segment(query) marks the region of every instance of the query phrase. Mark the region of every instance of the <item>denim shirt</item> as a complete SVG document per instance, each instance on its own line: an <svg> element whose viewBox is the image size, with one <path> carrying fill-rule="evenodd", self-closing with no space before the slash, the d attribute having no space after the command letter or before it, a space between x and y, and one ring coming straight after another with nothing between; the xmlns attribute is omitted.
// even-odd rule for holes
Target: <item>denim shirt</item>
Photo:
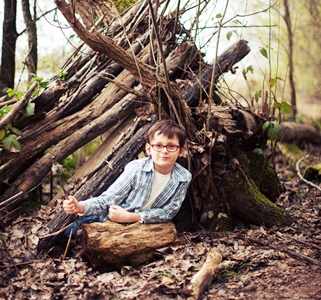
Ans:
<svg viewBox="0 0 321 300"><path fill-rule="evenodd" d="M186 195L188 186L191 179L191 173L179 164L175 163L168 182L164 189L157 197L149 210L143 211L139 210L147 199L148 200L151 194L154 170L153 161L148 157L132 161L126 165L124 171L112 185L104 192L100 196L91 198L82 202L85 209L83 216L95 215L99 215L99 221L103 221L108 220L108 208L111 204L120 206L129 212L138 213L141 217L142 223L157 223L170 221L178 212Z"/></svg>

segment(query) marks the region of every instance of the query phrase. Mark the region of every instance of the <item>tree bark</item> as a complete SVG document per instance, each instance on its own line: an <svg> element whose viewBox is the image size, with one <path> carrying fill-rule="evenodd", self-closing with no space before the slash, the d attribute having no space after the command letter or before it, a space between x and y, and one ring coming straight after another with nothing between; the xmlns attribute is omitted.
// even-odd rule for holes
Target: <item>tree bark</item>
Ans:
<svg viewBox="0 0 321 300"><path fill-rule="evenodd" d="M215 83L221 75L229 71L233 71L233 65L240 61L243 58L251 51L248 45L248 42L244 40L240 40L233 45L218 57L215 73L214 79ZM207 91L211 82L211 77L213 70L213 64L209 65L206 65L197 76L194 77L186 87L183 92L183 97L187 104L191 106L197 105L201 94L206 98L203 92ZM195 100L197 102L195 105Z"/></svg>
<svg viewBox="0 0 321 300"><path fill-rule="evenodd" d="M309 143L317 145L321 145L321 133L317 131L314 127L304 124L292 122L283 122L281 125L281 129L280 134L278 139L280 142L289 143L293 143L298 145L302 145L304 143Z"/></svg>
<svg viewBox="0 0 321 300"><path fill-rule="evenodd" d="M15 62L15 56L16 42L18 35L16 29L16 18L17 0L6 0L4 3L4 16L3 25L2 46L2 50L0 72L0 96L5 95L5 90L8 88L14 88Z"/></svg>
<svg viewBox="0 0 321 300"><path fill-rule="evenodd" d="M36 13L36 9L34 9L33 14L33 19L31 16L29 6L30 8L30 5L29 0L22 0L22 9L27 32L28 36L28 55L26 59L26 63L28 72L28 82L31 82L32 77L36 75L37 73L37 62L38 58L37 45L38 45L37 40L37 31L36 20L37 18ZM34 6L36 5L35 3Z"/></svg>
<svg viewBox="0 0 321 300"><path fill-rule="evenodd" d="M287 55L288 53L289 65L289 81L291 93L291 120L294 122L297 114L296 91L294 77L294 47L293 42L294 36L292 28L292 21L290 13L289 2L288 0L283 0L283 4L285 12L283 18L286 24L287 30L288 46Z"/></svg>
<svg viewBox="0 0 321 300"><path fill-rule="evenodd" d="M103 23L105 28L109 27L112 21L115 21L120 16L117 9L112 1L90 1L92 2L84 1L75 1L74 4L76 13L80 15L83 22L88 30L92 29L94 26L98 26L101 24L95 24L94 21L99 19L101 23Z"/></svg>
<svg viewBox="0 0 321 300"><path fill-rule="evenodd" d="M214 247L207 255L206 262L202 267L193 277L191 281L187 286L184 291L184 293L189 300L195 299L195 300L199 299L201 295L202 295L212 282L215 277L221 269L220 264L222 261L222 254Z"/></svg>

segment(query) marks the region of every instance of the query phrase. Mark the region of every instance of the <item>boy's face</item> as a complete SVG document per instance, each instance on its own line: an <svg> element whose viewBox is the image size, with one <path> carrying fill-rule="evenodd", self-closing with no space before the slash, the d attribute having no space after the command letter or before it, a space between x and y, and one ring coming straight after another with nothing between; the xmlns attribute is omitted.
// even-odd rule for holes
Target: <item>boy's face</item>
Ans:
<svg viewBox="0 0 321 300"><path fill-rule="evenodd" d="M176 161L178 157L182 157L187 147L179 148L179 141L177 137L170 139L166 136L157 132L156 133L150 142L146 144L146 149L147 155L151 156L154 164L154 169L158 172L163 174L167 174L171 172ZM178 146L175 151L170 151L165 147L160 151L159 149L163 146ZM172 150L174 150L170 148L176 148L174 147L168 147Z"/></svg>

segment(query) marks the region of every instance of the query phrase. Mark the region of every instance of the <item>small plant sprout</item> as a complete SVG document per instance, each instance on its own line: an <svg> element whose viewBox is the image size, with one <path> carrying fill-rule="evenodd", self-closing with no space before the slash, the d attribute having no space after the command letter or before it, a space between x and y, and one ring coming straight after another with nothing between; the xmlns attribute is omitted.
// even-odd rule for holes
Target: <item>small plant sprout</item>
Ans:
<svg viewBox="0 0 321 300"><path fill-rule="evenodd" d="M58 78L59 77L63 80L67 80L68 78L68 72L66 71L64 71L60 69L58 72L57 76L58 74Z"/></svg>

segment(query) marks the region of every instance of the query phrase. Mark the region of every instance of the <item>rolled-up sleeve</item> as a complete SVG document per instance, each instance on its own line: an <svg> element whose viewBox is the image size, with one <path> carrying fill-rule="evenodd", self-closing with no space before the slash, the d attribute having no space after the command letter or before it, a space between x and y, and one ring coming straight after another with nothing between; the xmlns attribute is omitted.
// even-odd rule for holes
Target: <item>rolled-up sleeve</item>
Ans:
<svg viewBox="0 0 321 300"><path fill-rule="evenodd" d="M104 192L100 195L86 200L81 202L84 204L85 211L84 209L84 216L95 215L102 215L106 217L108 213L108 207L111 205L119 205L125 200L132 189L132 183L135 176L135 169L132 164L127 164L124 171L110 187Z"/></svg>

